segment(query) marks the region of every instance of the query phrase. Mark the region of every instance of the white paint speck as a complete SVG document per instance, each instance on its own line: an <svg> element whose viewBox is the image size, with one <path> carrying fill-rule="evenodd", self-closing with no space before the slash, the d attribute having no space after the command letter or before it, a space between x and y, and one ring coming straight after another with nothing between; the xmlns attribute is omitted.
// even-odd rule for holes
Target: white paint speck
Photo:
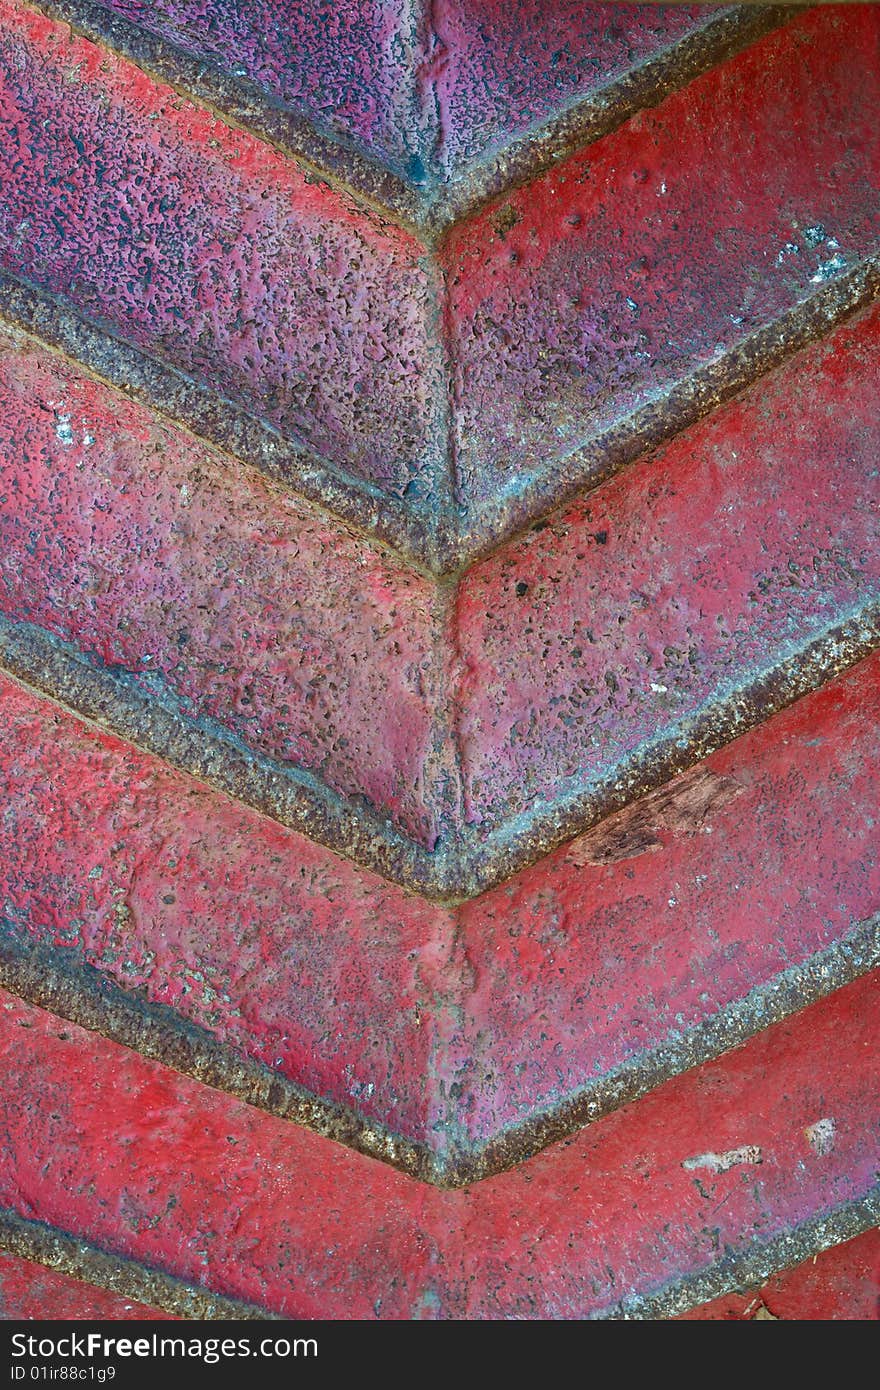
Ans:
<svg viewBox="0 0 880 1390"><path fill-rule="evenodd" d="M834 1119L830 1117L823 1117L805 1129L804 1133L811 1148L817 1156L826 1156L834 1150L836 1137L836 1127Z"/></svg>
<svg viewBox="0 0 880 1390"><path fill-rule="evenodd" d="M668 687L662 684L651 682L650 685L650 689L655 693L668 693Z"/></svg>
<svg viewBox="0 0 880 1390"><path fill-rule="evenodd" d="M844 256L838 253L827 260L820 263L815 273L811 278L811 283L817 284L826 282L847 268L847 262Z"/></svg>
<svg viewBox="0 0 880 1390"><path fill-rule="evenodd" d="M68 447L74 443L74 436L71 424L71 419L70 415L61 413L56 416L56 424L55 429L56 435L63 446Z"/></svg>
<svg viewBox="0 0 880 1390"><path fill-rule="evenodd" d="M681 1167L687 1171L705 1170L718 1174L723 1173L736 1166L745 1165L758 1165L763 1162L762 1151L758 1146L749 1145L721 1153L707 1152L683 1161Z"/></svg>

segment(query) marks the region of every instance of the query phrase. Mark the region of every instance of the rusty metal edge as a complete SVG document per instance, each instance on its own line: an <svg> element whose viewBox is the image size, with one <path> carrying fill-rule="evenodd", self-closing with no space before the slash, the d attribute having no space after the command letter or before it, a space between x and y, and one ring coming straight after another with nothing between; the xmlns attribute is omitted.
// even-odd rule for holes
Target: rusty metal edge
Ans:
<svg viewBox="0 0 880 1390"><path fill-rule="evenodd" d="M860 1198L848 1201L806 1220L766 1241L756 1242L743 1251L729 1251L707 1268L668 1282L662 1289L643 1295L631 1295L587 1316L587 1320L668 1320L726 1294L754 1289L775 1275L800 1264L826 1250L862 1235L880 1224L880 1186L875 1186ZM0 1209L0 1249L82 1281L188 1320L283 1320L280 1315L210 1292L125 1257L117 1256L42 1222L23 1218L9 1209Z"/></svg>
<svg viewBox="0 0 880 1390"><path fill-rule="evenodd" d="M189 715L173 692L149 675L137 676L127 669L106 667L43 629L0 615L0 670L84 720L117 737L337 853L414 892L429 896L435 886L440 859L403 833L365 801L343 797L307 771L253 751L214 719Z"/></svg>
<svg viewBox="0 0 880 1390"><path fill-rule="evenodd" d="M842 1204L804 1221L766 1241L755 1242L744 1251L728 1250L718 1261L701 1271L670 1282L661 1289L647 1295L633 1295L590 1315L590 1320L669 1320L726 1294L753 1290L775 1275L804 1263L808 1259L877 1227L880 1222L880 1185L876 1185L860 1198Z"/></svg>
<svg viewBox="0 0 880 1390"><path fill-rule="evenodd" d="M564 107L502 145L471 162L450 181L428 191L418 227L430 245L438 246L458 225L491 204L500 203L516 189L540 177L559 162L617 129L636 113L659 104L664 98L715 66L731 58L773 30L787 24L811 5L800 3L767 5L755 2L717 7L719 13L706 19L700 27L598 89Z"/></svg>
<svg viewBox="0 0 880 1390"><path fill-rule="evenodd" d="M434 541L432 516L347 472L279 433L275 428L200 381L122 340L111 326L95 322L51 294L4 270L0 270L0 325L71 362L77 368L172 422L198 441L205 442L321 511L336 523L389 553L394 561L431 578Z"/></svg>
<svg viewBox="0 0 880 1390"><path fill-rule="evenodd" d="M0 917L0 986L26 1002L47 1011L275 1117L287 1121L426 1182L435 1181L435 1162L427 1147L392 1132L387 1126L314 1094L255 1059L218 1040L207 1029L187 1019L172 1007L148 1001L142 994L128 991L79 956L73 948L56 948L34 940L25 944L6 920Z"/></svg>
<svg viewBox="0 0 880 1390"><path fill-rule="evenodd" d="M471 1186L522 1164L545 1149L695 1067L712 1060L880 966L880 915L855 925L846 936L750 991L706 1020L630 1058L522 1124L468 1150L455 1138L461 1132L453 1106L448 1109L446 1125L429 1135L439 1149L396 1134L386 1126L311 1093L215 1037L168 1006L152 1003L126 990L66 947L65 951L37 942L26 943L0 918L0 985L17 997L263 1111L386 1164L417 1181L448 1190Z"/></svg>
<svg viewBox="0 0 880 1390"><path fill-rule="evenodd" d="M618 760L585 786L581 781L563 788L553 804L538 803L484 836L471 829L455 832L447 825L433 851L410 838L364 799L343 796L303 769L254 751L215 719L189 714L176 694L153 675L105 666L42 628L0 614L0 671L88 722L413 893L452 907L496 886L736 739L854 665L880 646L880 595L872 594L821 633L787 649L786 655L726 688L691 716L670 725L649 743Z"/></svg>
<svg viewBox="0 0 880 1390"><path fill-rule="evenodd" d="M74 32L117 53L187 97L206 105L230 126L248 131L306 167L309 173L364 204L367 209L401 225L431 246L479 208L539 175L573 151L613 131L638 110L653 105L706 70L726 60L810 6L802 3L725 5L690 34L581 99L574 101L465 167L451 181L417 184L331 131L324 130L249 79L230 76L211 60L194 58L177 45L108 10L99 0L24 0L30 8L69 25Z"/></svg>
<svg viewBox="0 0 880 1390"><path fill-rule="evenodd" d="M187 1320L278 1320L279 1316L252 1305L186 1282L161 1270L101 1248L41 1221L22 1217L10 1209L0 1207L0 1250L44 1266L88 1284Z"/></svg>
<svg viewBox="0 0 880 1390"><path fill-rule="evenodd" d="M463 575L468 568L590 492L628 466L650 454L750 387L798 352L822 340L858 312L869 308L880 296L880 251L867 257L715 359L704 364L596 436L549 461L548 465L529 475L523 475L478 511L463 512L454 531L441 527L437 543L442 569Z"/></svg>

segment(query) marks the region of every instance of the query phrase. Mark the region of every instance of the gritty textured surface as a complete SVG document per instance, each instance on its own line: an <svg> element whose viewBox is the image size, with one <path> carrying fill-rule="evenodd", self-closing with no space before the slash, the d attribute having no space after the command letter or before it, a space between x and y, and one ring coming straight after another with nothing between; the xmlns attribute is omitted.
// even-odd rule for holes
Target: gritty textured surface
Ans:
<svg viewBox="0 0 880 1390"><path fill-rule="evenodd" d="M589 1087L657 1046L683 1040L744 996L845 937L859 923L880 914L880 852L876 831L876 769L880 760L880 660L875 657L736 742L660 792L648 796L506 884L458 909L469 988L444 1060L460 1097L455 1116L472 1144L586 1092L581 1118L591 1115ZM736 1008L728 1026L736 1040ZM689 1045L699 1054L699 1035Z"/></svg>
<svg viewBox="0 0 880 1390"><path fill-rule="evenodd" d="M437 1192L334 1144L251 1109L6 995L1 999L2 1120L10 1142L0 1161L0 1203L21 1216L57 1224L123 1257L149 1262L166 1273L289 1316L376 1318L646 1316L659 1301L666 1311L685 1311L691 1287L694 1303L773 1273L772 1252L786 1251L790 1265L869 1222L878 1156L875 1060L877 977L868 977L714 1063L698 1069L511 1172L462 1192ZM806 1136L822 1118L834 1120L834 1144L820 1155Z"/></svg>
<svg viewBox="0 0 880 1390"><path fill-rule="evenodd" d="M656 740L858 607L869 608L880 596L880 562L876 549L877 503L876 359L880 314L875 310L808 351L655 456L620 475L570 512L469 571L457 605L462 671L459 719L467 822L488 827L543 803L566 798L566 785L588 785L637 747Z"/></svg>
<svg viewBox="0 0 880 1390"><path fill-rule="evenodd" d="M27 428L8 426L8 449L19 481L0 503L9 534L4 580L9 618L51 626L100 660L93 668L52 647L38 625L26 638L4 627L6 668L182 767L419 891L443 898L475 895L665 780L864 655L877 641L876 488L873 366L880 312L872 309L667 448L620 476L553 524L542 526L464 575L452 622L425 580L400 574L372 551L279 498L266 484L222 468L236 511L221 523L216 480L205 462L202 496L196 497L190 442L38 353L24 353L41 371L42 406L32 398L33 370L9 396ZM164 441L168 458L145 496L128 485L116 435L115 408L130 422L135 463ZM112 417L95 443L89 413ZM72 414L65 399L78 381L84 405ZM332 789L370 800L335 804ZM102 569L79 553L105 549ZM75 456L79 467L66 472L52 462ZM186 582L161 562L172 552ZM445 827L440 853L425 853ZM682 506L689 509L690 532L681 531ZM306 786L301 768L323 778ZM208 529L218 553L203 551ZM207 729L192 714L221 721ZM47 510L58 532L44 531ZM229 743L227 728L248 744Z"/></svg>
<svg viewBox="0 0 880 1390"><path fill-rule="evenodd" d="M1 684L0 779L7 803L0 838L0 908L10 939L26 952L52 947L60 969L94 966L138 1002L172 1007L171 1030L195 1023L233 1052L210 1080L284 1114L284 1096L248 1088L235 1058L254 1059L317 1098L392 1132L403 1144L365 1137L350 1120L330 1121L333 1134L441 1182L509 1165L564 1132L729 1046L864 970L878 957L869 923L880 911L880 872L874 828L874 788L880 752L880 659L874 658L496 891L452 911L413 897L73 719L10 681ZM78 1013L75 973L68 994L45 996L52 1007L141 1047L113 1018ZM188 1071L184 1035L166 1037L161 1054ZM329 1117L294 1103L287 1112L323 1131ZM7 974L18 990L43 1000L32 979ZM53 747L53 778L47 782L42 749ZM34 977L46 975L47 963L35 955Z"/></svg>
<svg viewBox="0 0 880 1390"><path fill-rule="evenodd" d="M78 7L0 2L0 314L47 338L40 348L14 328L0 340L0 688L6 720L0 733L0 1250L175 1314L391 1317L666 1317L766 1278L879 1218L876 1023L880 874L874 818L879 658L817 691L880 643L875 395L880 311L865 313L678 441L609 483L611 474L696 421L878 292L878 19L869 6L813 11L734 58L781 16L763 11L747 34L691 10L620 11L562 4L356 4L350 26L308 4L283 33L272 5L192 6L103 6L87 41L56 21ZM350 523L444 574L504 543L453 584L412 576L346 529ZM227 75L198 58L204 32L237 63ZM350 57L362 29L377 82Z"/></svg>
<svg viewBox="0 0 880 1390"><path fill-rule="evenodd" d="M198 1284L185 1282L159 1268L108 1251L66 1231L32 1218L24 1218L8 1208L0 1208L0 1248L14 1256L35 1261L49 1269L105 1290L107 1295L117 1294L128 1302L147 1306L157 1316L159 1310L177 1317L193 1319L262 1320L273 1317L259 1308L218 1294Z"/></svg>
<svg viewBox="0 0 880 1390"><path fill-rule="evenodd" d="M210 714L261 753L314 771L334 790L364 798L430 846L437 833L440 758L435 723L444 692L432 587L287 496L44 352L0 334L0 447L5 465L0 500L0 608L10 617L40 624L104 662L174 690L194 715Z"/></svg>
<svg viewBox="0 0 880 1390"><path fill-rule="evenodd" d="M0 1320L103 1321L146 1320L165 1319L168 1315L29 1260L0 1251Z"/></svg>
<svg viewBox="0 0 880 1390"><path fill-rule="evenodd" d="M868 6L819 8L725 63L453 232L441 253L449 288L448 326L456 372L456 464L459 490L468 506L478 509L603 429L811 294L877 245L880 150L873 113L880 98L880 12ZM753 170L772 166L773 180L755 181Z"/></svg>
<svg viewBox="0 0 880 1390"><path fill-rule="evenodd" d="M146 5L137 0L110 0L107 9L173 42L193 57L207 57L232 76L249 78L274 97L419 186L454 177L469 163L593 92L694 31L712 12L700 6L618 6L610 23L604 6L568 0L522 0L502 5L496 0L437 0L432 4L399 0L363 0L339 13L317 0L291 7L276 0L228 0L208 6L201 0L164 0Z"/></svg>
<svg viewBox="0 0 880 1390"><path fill-rule="evenodd" d="M0 220L0 265L66 296L80 311L110 324L127 339L201 378L328 460L394 493L429 494L439 389L435 351L427 342L433 316L431 278L417 242L301 172L250 135L237 131L91 42L71 37L65 28L6 0L0 8L0 172L5 190Z"/></svg>
<svg viewBox="0 0 880 1390"><path fill-rule="evenodd" d="M622 5L584 4L574 0L441 0L432 5L433 37L429 74L434 86L438 130L436 156L439 176L447 178L578 100L610 84L616 78L691 33L715 12L704 6Z"/></svg>
<svg viewBox="0 0 880 1390"><path fill-rule="evenodd" d="M682 1320L879 1320L880 1316L880 1229L875 1229L820 1254L791 1270L782 1272L760 1287L726 1295L682 1316Z"/></svg>
<svg viewBox="0 0 880 1390"><path fill-rule="evenodd" d="M163 1004L313 1093L424 1141L428 1119L435 990L442 990L444 963L453 935L449 913L403 891L110 737L102 736L6 679L0 683L0 775L4 804L0 881L0 912L19 940L56 946L64 956L93 964L135 997ZM53 748L52 781L47 780L44 748Z"/></svg>
<svg viewBox="0 0 880 1390"><path fill-rule="evenodd" d="M345 143L352 143L415 183L424 182L426 154L432 139L429 124L434 111L421 97L417 73L424 56L424 25L420 0L361 0L337 8L323 0L225 0L107 0L107 9L166 38L195 58L207 58L232 76L255 82L275 99L301 113Z"/></svg>

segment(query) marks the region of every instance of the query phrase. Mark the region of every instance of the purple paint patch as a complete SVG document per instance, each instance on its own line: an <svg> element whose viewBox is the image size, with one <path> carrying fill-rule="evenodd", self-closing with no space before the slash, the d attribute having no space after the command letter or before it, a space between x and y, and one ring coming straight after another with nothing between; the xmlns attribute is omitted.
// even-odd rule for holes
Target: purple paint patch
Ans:
<svg viewBox="0 0 880 1390"><path fill-rule="evenodd" d="M8 0L0 5L0 181L0 265L68 298L76 308L241 403L327 460L400 495L432 460L441 382L427 330L433 313L430 277L418 243L305 175L252 136L230 128L127 63Z"/></svg>
<svg viewBox="0 0 880 1390"><path fill-rule="evenodd" d="M438 172L447 179L463 172L465 166L595 91L698 28L713 12L712 8L693 6L583 4L576 0L436 0L431 7L434 41L430 72L436 95L438 130Z"/></svg>
<svg viewBox="0 0 880 1390"><path fill-rule="evenodd" d="M432 139L427 122L432 113L419 107L414 72L422 58L422 5L411 0L346 0L332 5L323 0L172 0L105 0L105 7L168 40L192 57L209 59L227 74L256 82L271 95L344 142L351 144L405 176L422 166Z"/></svg>
<svg viewBox="0 0 880 1390"><path fill-rule="evenodd" d="M560 458L805 299L878 246L880 235L877 190L880 179L880 128L874 116L880 102L880 9L858 6L819 8L692 83L452 233L441 258L447 271L457 384L457 459L463 493L475 510ZM755 179L754 169L773 169L772 179Z"/></svg>
<svg viewBox="0 0 880 1390"><path fill-rule="evenodd" d="M101 660L159 680L182 697L193 713L211 715L258 750L313 770L339 792L366 797L424 843L433 843L438 817L434 724L442 683L432 584L393 565L370 545L345 533L318 512L280 492L256 474L221 457L51 354L0 335L0 451L5 460L0 505L0 608L10 616L43 625Z"/></svg>

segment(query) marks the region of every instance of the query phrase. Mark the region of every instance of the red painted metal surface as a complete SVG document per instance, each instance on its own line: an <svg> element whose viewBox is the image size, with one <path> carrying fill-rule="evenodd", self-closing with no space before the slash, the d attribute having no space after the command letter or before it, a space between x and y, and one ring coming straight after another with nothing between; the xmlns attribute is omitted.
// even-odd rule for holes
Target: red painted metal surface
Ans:
<svg viewBox="0 0 880 1390"><path fill-rule="evenodd" d="M874 1230L817 1255L792 1270L785 1271L758 1288L714 1300L683 1316L681 1320L747 1320L774 1318L778 1320L879 1320L880 1316L880 1230Z"/></svg>
<svg viewBox="0 0 880 1390"><path fill-rule="evenodd" d="M880 174L880 143L874 113L880 100L880 11L872 5L818 7L692 83L453 232L441 254L448 278L452 350L457 372L457 468L462 494L473 507L517 488L614 422L817 290L817 285L877 247L879 227L875 192Z"/></svg>
<svg viewBox="0 0 880 1390"><path fill-rule="evenodd" d="M493 891L454 910L428 904L97 731L9 681L0 682L0 778L6 804L0 837L0 910L16 940L43 942L97 967L125 989L172 1007L225 1042L313 1092L443 1153L450 1146L471 1150L553 1110L578 1092L705 1022L832 946L880 911L880 861L874 828L880 741L880 658L876 656L707 761L660 798L648 799Z"/></svg>
<svg viewBox="0 0 880 1390"><path fill-rule="evenodd" d="M791 361L744 396L620 475L560 517L469 570L457 602L462 675L459 718L466 820L489 828L528 809L534 801L557 802L610 769L634 749L684 725L733 684L748 680L878 595L877 356L880 313L875 309Z"/></svg>
<svg viewBox="0 0 880 1390"><path fill-rule="evenodd" d="M875 821L880 705L880 661L875 657L714 756L673 785L674 796L646 799L512 880L459 909L460 938L467 964L466 1016L449 1040L447 1066L464 1093L462 1120L474 1140L527 1118L663 1041L667 1043L836 941L880 910L880 860Z"/></svg>
<svg viewBox="0 0 880 1390"><path fill-rule="evenodd" d="M435 1042L431 1003L453 937L449 913L405 892L114 739L90 730L52 705L2 680L2 773L5 817L0 873L0 912L19 938L46 941L97 966L125 988L167 1005L309 1089L414 1136L424 1134L429 1124L428 1083ZM44 749L53 748L50 776Z"/></svg>
<svg viewBox="0 0 880 1390"><path fill-rule="evenodd" d="M223 0L208 7L194 0L160 0L147 6L137 0L110 0L107 8L150 29L197 58L208 57L228 73L253 80L284 103L365 150L418 184L459 172L465 164L612 80L696 29L713 12L706 6L623 5L609 24L605 6L569 0L520 0L502 5L496 0L438 0L430 5L397 0L359 0L336 13L317 3L299 3L293 8L276 0Z"/></svg>
<svg viewBox="0 0 880 1390"><path fill-rule="evenodd" d="M170 1319L170 1315L79 1280L31 1261L0 1252L0 1320L104 1321Z"/></svg>
<svg viewBox="0 0 880 1390"><path fill-rule="evenodd" d="M696 1317L876 1317L876 1242L767 1281L767 1273L862 1226L878 1202L877 974L867 976L880 903L875 787L880 749L880 653L845 672L880 632L877 461L878 247L880 12L873 6L815 7L733 57L687 45L718 17L706 8L399 0L279 7L275 0L46 1L0 0L0 791L0 970L11 991L0 994L0 1240L24 1220L56 1226L76 1243L283 1314L329 1318L560 1318L672 1315L728 1288ZM0 1316L134 1317L133 1302L27 1263L19 1246L0 1257ZM174 763L325 839L341 856L172 767ZM275 779L304 797L290 813L263 790ZM141 743L138 749L76 716L77 707ZM270 1111L306 1119L350 1149ZM148 714L128 724L123 691Z"/></svg>
<svg viewBox="0 0 880 1390"><path fill-rule="evenodd" d="M257 750L317 772L332 789L367 798L428 848L457 815L484 831L554 801L563 803L634 750L681 725L735 682L743 683L877 598L876 356L880 315L875 309L793 360L747 394L542 528L464 574L451 638L432 583L402 570L299 503L42 351L0 344L0 381L6 424L0 427L8 484L0 498L0 601L5 614L45 626L103 661L164 682L197 714L210 714ZM460 674L451 718L449 665Z"/></svg>
<svg viewBox="0 0 880 1390"><path fill-rule="evenodd" d="M112 54L10 0L0 6L0 169L4 192L0 223L0 265L68 298L76 307L243 404L331 462L401 494L430 459L438 381L427 339L432 294L421 248L411 237L354 205L346 196L317 182L248 134L231 128Z"/></svg>
<svg viewBox="0 0 880 1390"><path fill-rule="evenodd" d="M335 791L364 796L429 846L437 835L436 722L444 688L434 588L331 523L326 516L203 445L33 344L0 336L0 447L4 463L0 510L0 606L7 615L41 625L111 666L118 665L176 691L192 714L213 716L257 750L317 772Z"/></svg>
<svg viewBox="0 0 880 1390"><path fill-rule="evenodd" d="M878 978L872 975L713 1063L697 1069L514 1170L462 1192L440 1192L332 1143L255 1111L6 995L2 999L3 1123L9 1141L0 1160L0 1202L22 1216L56 1223L106 1250L142 1260L188 1280L292 1315L325 1317L580 1317L605 1312L717 1267L724 1251L742 1253L869 1193L876 1181L878 1125L874 1056Z"/></svg>

